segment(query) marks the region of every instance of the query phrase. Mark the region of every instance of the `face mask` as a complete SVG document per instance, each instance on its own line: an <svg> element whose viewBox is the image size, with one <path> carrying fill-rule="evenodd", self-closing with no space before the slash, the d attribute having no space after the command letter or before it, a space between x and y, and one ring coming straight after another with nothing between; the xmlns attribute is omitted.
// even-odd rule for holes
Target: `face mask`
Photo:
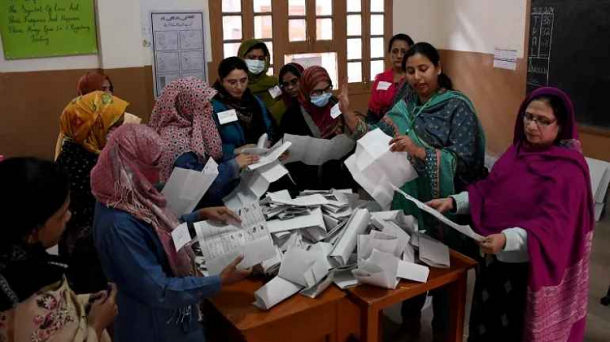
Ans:
<svg viewBox="0 0 610 342"><path fill-rule="evenodd" d="M316 106L319 107L323 107L327 105L332 95L332 93L325 93L325 94L317 96L312 96L311 99L311 103Z"/></svg>
<svg viewBox="0 0 610 342"><path fill-rule="evenodd" d="M246 59L245 61L249 71L254 75L258 75L259 74L264 70L266 64L265 61Z"/></svg>

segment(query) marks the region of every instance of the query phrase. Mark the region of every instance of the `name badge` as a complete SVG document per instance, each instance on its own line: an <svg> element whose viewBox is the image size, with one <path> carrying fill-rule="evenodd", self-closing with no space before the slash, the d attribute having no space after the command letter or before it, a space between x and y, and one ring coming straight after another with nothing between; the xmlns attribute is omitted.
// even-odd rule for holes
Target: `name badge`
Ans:
<svg viewBox="0 0 610 342"><path fill-rule="evenodd" d="M377 86L377 90L383 90L383 91L387 90L391 87L392 83L383 81L379 81Z"/></svg>
<svg viewBox="0 0 610 342"><path fill-rule="evenodd" d="M335 119L342 114L342 113L339 107L339 106L338 102L336 105L331 108L331 110L330 114L333 119Z"/></svg>
<svg viewBox="0 0 610 342"><path fill-rule="evenodd" d="M222 125L233 122L238 120L238 118L235 109L230 109L232 110L229 110L218 113L218 118L221 125Z"/></svg>
<svg viewBox="0 0 610 342"><path fill-rule="evenodd" d="M281 95L282 93L282 91L279 86L274 86L268 90L271 96L275 99Z"/></svg>

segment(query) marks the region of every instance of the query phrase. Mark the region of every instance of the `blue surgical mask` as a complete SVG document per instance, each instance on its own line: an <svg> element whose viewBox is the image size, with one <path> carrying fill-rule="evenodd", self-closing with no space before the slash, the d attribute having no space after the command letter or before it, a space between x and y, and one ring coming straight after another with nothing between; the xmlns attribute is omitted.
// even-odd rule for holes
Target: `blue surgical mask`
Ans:
<svg viewBox="0 0 610 342"><path fill-rule="evenodd" d="M327 105L332 95L332 93L328 92L330 93L325 93L321 95L317 96L312 96L311 99L311 103L316 106L319 107L323 107Z"/></svg>
<svg viewBox="0 0 610 342"><path fill-rule="evenodd" d="M264 71L266 64L266 62L264 61L248 59L245 59L246 64L251 74L256 75L257 75Z"/></svg>

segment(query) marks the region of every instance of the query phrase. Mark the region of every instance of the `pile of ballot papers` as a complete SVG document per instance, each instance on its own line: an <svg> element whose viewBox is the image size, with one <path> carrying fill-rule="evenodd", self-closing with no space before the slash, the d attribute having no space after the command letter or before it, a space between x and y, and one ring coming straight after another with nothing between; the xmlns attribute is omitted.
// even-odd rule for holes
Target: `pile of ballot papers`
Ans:
<svg viewBox="0 0 610 342"><path fill-rule="evenodd" d="M359 200L357 195L348 190L331 190L327 191L305 191L293 199L287 191L268 193L261 200L237 209L235 213L241 217L241 223L222 224L206 221L181 225L172 233L177 250L197 241L198 265L205 275L216 275L240 254L245 258L238 267L247 269L259 264L262 272L274 278L255 292L254 306L267 310L297 293L314 299L333 283L342 289L363 284L395 289L400 279L421 282L428 281L429 267L449 267L449 249L443 244L418 231L415 219L411 216L406 216L400 211L383 211L371 212L366 208L368 203Z"/></svg>
<svg viewBox="0 0 610 342"><path fill-rule="evenodd" d="M475 240L483 239L468 226L456 224L423 203L403 192L398 187L418 176L404 153L389 152L391 138L379 130L374 130L358 141L355 153L345 161L355 179L376 201L362 200L350 190L305 190L293 198L287 190L268 192L269 184L290 173L279 159L293 146L295 154L290 161L301 161L312 164L327 160L340 158L355 146L344 136L323 143L341 150L327 152L322 159L312 158L307 147L320 141L291 136L269 148L266 135L261 137L256 147L251 147L245 152L260 155L260 160L242 172L240 184L225 200L225 204L240 217L240 221L221 223L210 221L180 224L171 234L177 251L187 246L196 251L198 266L204 275L217 275L241 254L244 258L237 267L255 269L273 278L255 293L253 304L265 311L297 293L314 299L333 283L341 289L364 284L394 289L401 279L419 282L427 282L430 267L446 268L450 266L449 248L418 230L416 220L400 211L385 211L395 195L403 196L426 213ZM202 172L175 169L164 191L170 207L178 216L191 211L218 174L218 167L211 158Z"/></svg>

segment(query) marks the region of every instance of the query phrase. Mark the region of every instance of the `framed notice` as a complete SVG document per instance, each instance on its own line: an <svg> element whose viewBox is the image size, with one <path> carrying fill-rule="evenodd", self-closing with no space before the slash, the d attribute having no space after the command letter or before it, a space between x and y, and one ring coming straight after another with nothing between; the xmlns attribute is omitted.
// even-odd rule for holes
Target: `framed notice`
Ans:
<svg viewBox="0 0 610 342"><path fill-rule="evenodd" d="M207 81L204 35L203 12L151 12L151 25L154 61L153 65L154 75L155 93L158 97L166 85L179 78L192 76Z"/></svg>
<svg viewBox="0 0 610 342"><path fill-rule="evenodd" d="M0 0L0 31L2 38L5 60L17 59L92 54L98 53L97 40L97 33L94 9L94 0Z"/></svg>

